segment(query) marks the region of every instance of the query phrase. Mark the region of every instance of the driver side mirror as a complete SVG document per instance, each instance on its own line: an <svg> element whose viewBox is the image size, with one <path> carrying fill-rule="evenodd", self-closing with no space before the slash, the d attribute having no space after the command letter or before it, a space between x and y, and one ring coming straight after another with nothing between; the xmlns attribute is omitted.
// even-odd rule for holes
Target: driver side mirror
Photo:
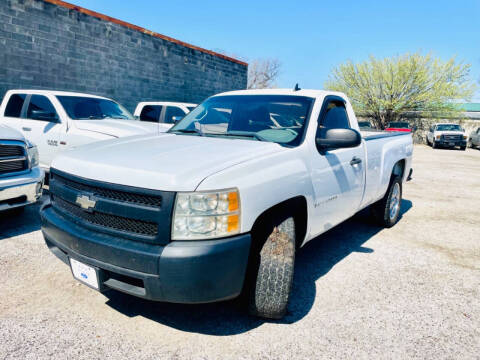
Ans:
<svg viewBox="0 0 480 360"><path fill-rule="evenodd" d="M340 148L348 148L355 147L360 145L362 140L361 135L358 131L351 129L328 129L321 135L316 138L316 144L319 149L324 150L328 150Z"/></svg>
<svg viewBox="0 0 480 360"><path fill-rule="evenodd" d="M58 118L56 114L48 111L42 110L32 110L31 113L31 119L38 120L53 122L58 122Z"/></svg>

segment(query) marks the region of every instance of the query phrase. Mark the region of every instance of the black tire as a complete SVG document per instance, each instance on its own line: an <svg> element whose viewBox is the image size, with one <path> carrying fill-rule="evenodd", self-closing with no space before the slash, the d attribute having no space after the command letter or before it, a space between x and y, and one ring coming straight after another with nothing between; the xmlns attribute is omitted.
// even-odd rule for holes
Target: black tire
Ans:
<svg viewBox="0 0 480 360"><path fill-rule="evenodd" d="M389 228L395 225L398 220L400 213L401 209L402 191L402 186L401 177L395 175L392 179L385 195L381 200L372 205L372 213L374 217L379 224L384 227Z"/></svg>
<svg viewBox="0 0 480 360"><path fill-rule="evenodd" d="M466 150L466 146L464 146L460 147L461 150L464 151Z"/></svg>
<svg viewBox="0 0 480 360"><path fill-rule="evenodd" d="M432 143L432 148L435 148L433 149L437 148L437 146L435 142L435 140L433 140Z"/></svg>
<svg viewBox="0 0 480 360"><path fill-rule="evenodd" d="M283 216L275 221L265 221L257 235L263 238L253 238L253 241L257 244L254 248L249 270L252 272L248 292L248 303L249 313L255 316L272 319L280 319L285 315L291 291L294 271L295 253L295 223L293 217L289 216Z"/></svg>

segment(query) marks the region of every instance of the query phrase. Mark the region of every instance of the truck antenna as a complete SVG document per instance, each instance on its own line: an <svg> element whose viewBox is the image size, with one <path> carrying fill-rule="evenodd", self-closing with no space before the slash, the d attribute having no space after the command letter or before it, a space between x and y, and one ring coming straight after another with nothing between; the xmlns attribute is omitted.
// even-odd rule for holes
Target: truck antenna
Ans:
<svg viewBox="0 0 480 360"><path fill-rule="evenodd" d="M298 84L298 82L295 86L294 91L298 91L301 90L301 89Z"/></svg>

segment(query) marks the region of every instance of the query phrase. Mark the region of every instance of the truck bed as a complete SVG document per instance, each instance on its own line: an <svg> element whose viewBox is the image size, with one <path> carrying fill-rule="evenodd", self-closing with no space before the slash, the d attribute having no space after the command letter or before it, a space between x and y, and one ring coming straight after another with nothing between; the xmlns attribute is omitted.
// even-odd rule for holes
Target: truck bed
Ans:
<svg viewBox="0 0 480 360"><path fill-rule="evenodd" d="M360 131L365 141L366 161L366 180L364 196L362 203L362 208L381 198L386 191L389 184L392 169L395 162L400 158L407 159L405 165L405 172L407 175L411 165L411 156L413 148L412 143L411 133L399 132L391 132L375 130Z"/></svg>
<svg viewBox="0 0 480 360"><path fill-rule="evenodd" d="M382 130L362 130L360 132L362 136L366 141L383 138L393 137L398 136L411 135L411 133L403 132L390 132Z"/></svg>

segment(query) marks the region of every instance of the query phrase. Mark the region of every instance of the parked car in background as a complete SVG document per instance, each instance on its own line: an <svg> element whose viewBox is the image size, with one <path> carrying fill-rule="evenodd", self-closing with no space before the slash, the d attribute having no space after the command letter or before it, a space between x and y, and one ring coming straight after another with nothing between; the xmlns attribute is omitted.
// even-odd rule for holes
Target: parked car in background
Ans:
<svg viewBox="0 0 480 360"><path fill-rule="evenodd" d="M70 267L75 278L100 291L114 289L146 299L182 303L201 303L219 301L236 297L245 288L251 313L263 317L280 319L285 313L292 286L296 249L370 205L379 224L389 228L398 221L401 211L402 185L410 176L413 147L411 134L371 131L361 133L353 110L345 94L327 91L270 89L234 91L213 96L205 101L164 134L103 142L69 152L54 159L51 172L51 201L41 209L43 235L50 250Z"/></svg>
<svg viewBox="0 0 480 360"><path fill-rule="evenodd" d="M34 203L40 198L44 179L44 173L40 168L38 164L38 151L35 145L26 140L19 132L4 125L0 125L0 212L7 210L18 212L22 211L26 205Z"/></svg>
<svg viewBox="0 0 480 360"><path fill-rule="evenodd" d="M370 121L360 121L359 120L358 125L361 130L369 130L373 129L373 128Z"/></svg>
<svg viewBox="0 0 480 360"><path fill-rule="evenodd" d="M409 123L407 122L391 122L386 126L385 131L389 131L391 132L395 131L396 132L412 132L412 130Z"/></svg>
<svg viewBox="0 0 480 360"><path fill-rule="evenodd" d="M159 123L161 128L167 130L197 106L197 104L176 102L140 102L137 106L133 115L141 121Z"/></svg>
<svg viewBox="0 0 480 360"><path fill-rule="evenodd" d="M47 172L54 157L64 151L78 146L96 141L141 134L159 133L158 125L136 121L126 109L116 102L107 98L87 94L42 90L11 90L6 93L0 107L0 123L8 126L22 133L26 139L37 145L40 157L40 166Z"/></svg>
<svg viewBox="0 0 480 360"><path fill-rule="evenodd" d="M480 146L480 127L478 127L475 131L471 132L468 142L468 144L471 148L475 148Z"/></svg>
<svg viewBox="0 0 480 360"><path fill-rule="evenodd" d="M462 150L466 150L467 140L467 136L464 130L460 125L453 123L440 123L431 126L426 136L427 144L434 148L443 147L453 148L457 146Z"/></svg>

